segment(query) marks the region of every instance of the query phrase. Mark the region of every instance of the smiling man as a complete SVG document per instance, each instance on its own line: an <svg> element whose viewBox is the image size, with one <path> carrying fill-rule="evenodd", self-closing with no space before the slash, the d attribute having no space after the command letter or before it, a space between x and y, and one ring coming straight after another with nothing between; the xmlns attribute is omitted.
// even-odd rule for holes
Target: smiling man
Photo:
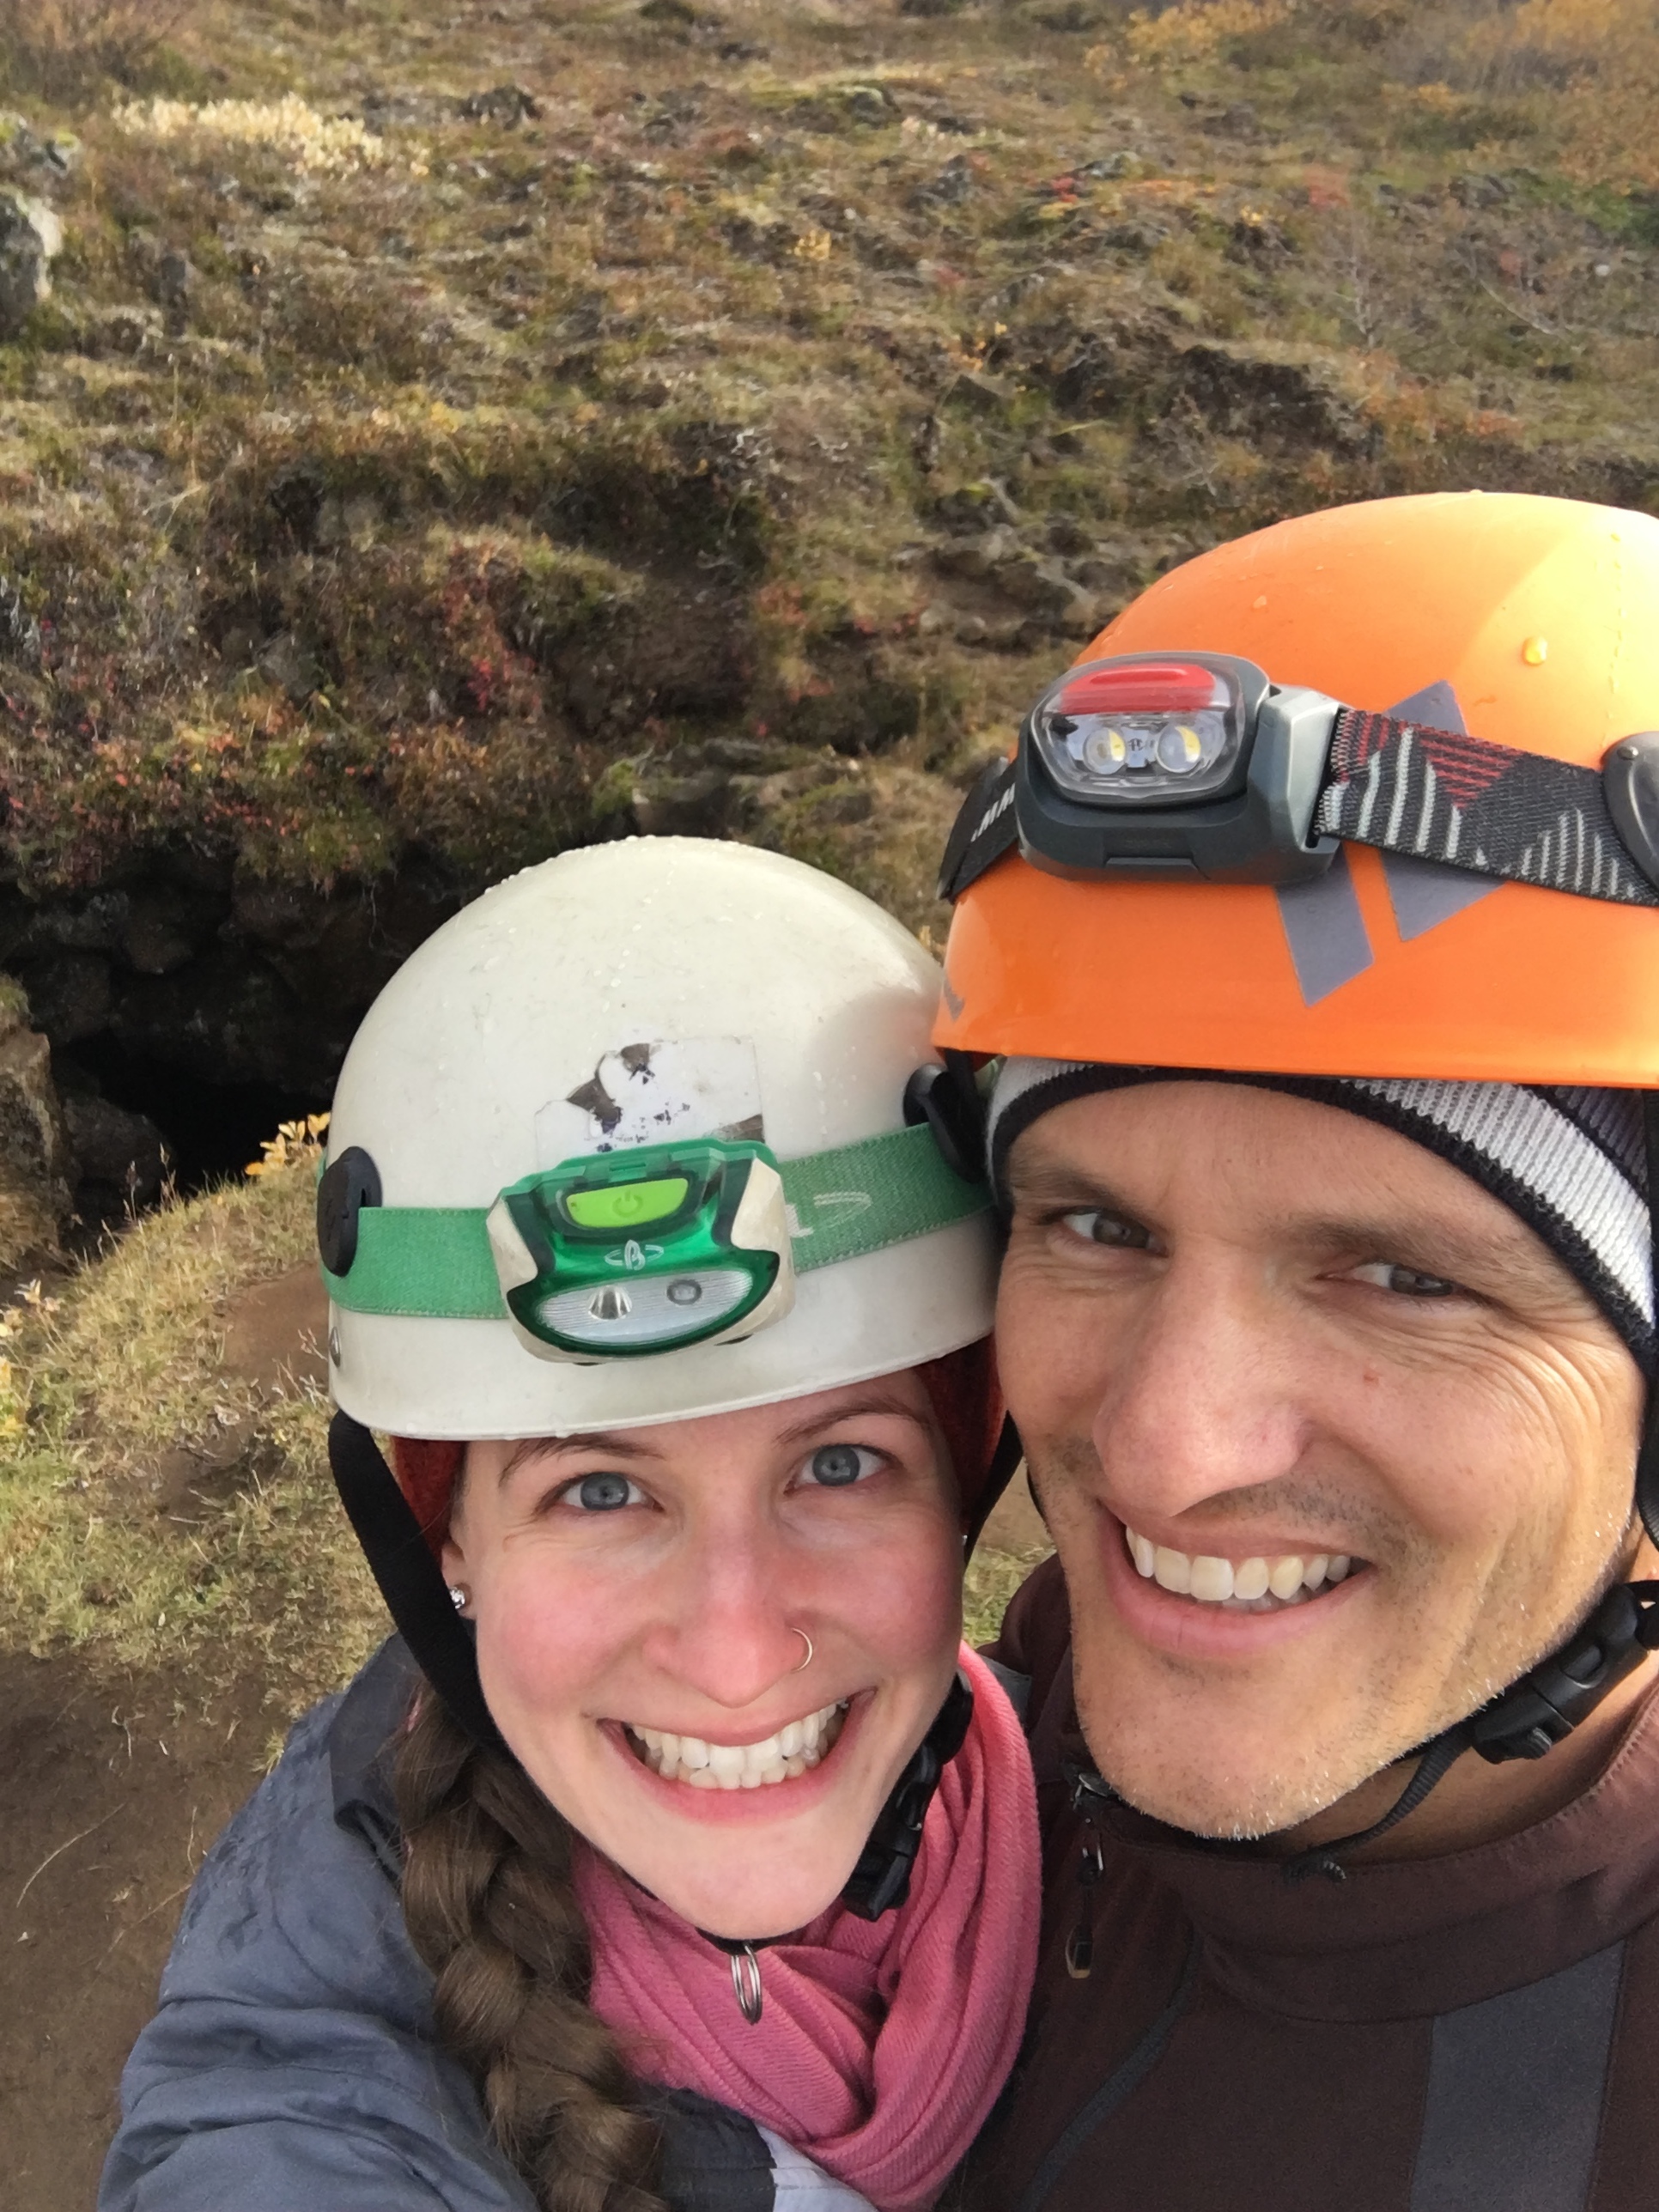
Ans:
<svg viewBox="0 0 1659 2212"><path fill-rule="evenodd" d="M1032 713L1018 751L969 800L945 866L956 907L940 1042L1003 1060L990 1104L990 1163L1010 1226L998 1322L1003 1379L1058 1554L1015 1599L996 1656L1030 1680L1048 1879L1044 1963L1022 2075L965 2178L975 2212L1205 2212L1230 2203L1285 2212L1637 2212L1659 2170L1659 1715L1654 1705L1659 1460L1649 1407L1655 1335L1648 1163L1659 1123L1659 523L1571 502L1474 495L1374 503L1279 526L1175 571L1130 608Z"/></svg>

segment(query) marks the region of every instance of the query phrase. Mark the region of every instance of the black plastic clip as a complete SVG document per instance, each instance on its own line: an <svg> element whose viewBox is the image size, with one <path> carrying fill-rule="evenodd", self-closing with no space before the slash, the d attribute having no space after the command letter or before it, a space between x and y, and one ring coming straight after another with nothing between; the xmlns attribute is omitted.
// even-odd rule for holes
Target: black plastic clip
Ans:
<svg viewBox="0 0 1659 2212"><path fill-rule="evenodd" d="M379 1171L371 1156L359 1146L348 1147L331 1163L319 1181L316 1204L317 1241L323 1266L332 1276L343 1277L350 1271L357 1251L359 1212L363 1206L379 1206L382 1202L382 1188Z"/></svg>
<svg viewBox="0 0 1659 2212"><path fill-rule="evenodd" d="M908 1127L927 1123L940 1154L952 1171L963 1180L976 1184L985 1180L985 1110L968 1055L947 1050L943 1066L930 1064L917 1069L906 1083L902 1111Z"/></svg>
<svg viewBox="0 0 1659 2212"><path fill-rule="evenodd" d="M1473 1748L1491 1763L1541 1757L1569 1735L1623 1678L1659 1645L1659 1582L1616 1584L1607 1591L1576 1637L1565 1647L1536 1665L1516 1686L1470 1723Z"/></svg>
<svg viewBox="0 0 1659 2212"><path fill-rule="evenodd" d="M1604 757L1602 765L1603 792L1614 829L1635 865L1651 884L1659 889L1659 732L1644 732L1620 740Z"/></svg>
<svg viewBox="0 0 1659 2212"><path fill-rule="evenodd" d="M975 1694L966 1676L959 1668L939 1714L889 1796L842 1893L842 1900L856 1916L872 1922L905 1901L927 1813L946 1765L962 1750L972 1717Z"/></svg>

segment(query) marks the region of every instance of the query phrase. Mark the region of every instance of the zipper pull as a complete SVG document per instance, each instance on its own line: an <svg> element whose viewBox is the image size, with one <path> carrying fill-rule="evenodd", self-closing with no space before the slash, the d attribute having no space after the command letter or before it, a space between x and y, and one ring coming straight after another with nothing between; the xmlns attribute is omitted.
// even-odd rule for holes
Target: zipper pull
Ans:
<svg viewBox="0 0 1659 2212"><path fill-rule="evenodd" d="M1113 1801L1114 1794L1097 1772L1067 1761L1064 1770L1071 1784L1071 1807L1085 1825L1078 1876L1079 1893L1078 1921L1066 1942L1064 1956L1068 1975L1074 1980L1087 1979L1091 1973L1094 1946L1093 1924L1095 1890L1103 1875L1103 1854L1097 1826L1100 1812Z"/></svg>

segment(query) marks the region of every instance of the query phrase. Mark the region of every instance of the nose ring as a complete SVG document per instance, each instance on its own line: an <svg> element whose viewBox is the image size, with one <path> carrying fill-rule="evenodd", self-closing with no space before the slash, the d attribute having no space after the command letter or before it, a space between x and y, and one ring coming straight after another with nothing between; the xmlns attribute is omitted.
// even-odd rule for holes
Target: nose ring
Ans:
<svg viewBox="0 0 1659 2212"><path fill-rule="evenodd" d="M805 1656L793 1671L804 1671L811 1662L814 1654L813 1640L805 1631L796 1628L792 1632L800 1637L805 1646Z"/></svg>

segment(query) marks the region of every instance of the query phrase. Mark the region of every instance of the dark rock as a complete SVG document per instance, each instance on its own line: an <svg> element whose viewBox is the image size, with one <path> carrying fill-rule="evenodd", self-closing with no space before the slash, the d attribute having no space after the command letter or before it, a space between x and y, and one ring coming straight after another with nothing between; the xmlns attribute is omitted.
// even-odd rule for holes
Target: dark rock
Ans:
<svg viewBox="0 0 1659 2212"><path fill-rule="evenodd" d="M718 836L729 825L734 797L730 776L725 771L712 768L691 775L665 779L636 787L632 810L641 832L648 836L666 835Z"/></svg>
<svg viewBox="0 0 1659 2212"><path fill-rule="evenodd" d="M835 134L853 126L881 127L898 121L901 112L897 103L884 87L873 83L826 87L813 96L799 101L790 112L792 120L804 129L823 134Z"/></svg>
<svg viewBox="0 0 1659 2212"><path fill-rule="evenodd" d="M1047 534L1049 545L1058 554L1067 556L1077 556L1087 554L1092 550L1094 542L1089 532L1072 516L1061 514L1051 517L1048 526Z"/></svg>
<svg viewBox="0 0 1659 2212"><path fill-rule="evenodd" d="M910 18L935 19L951 16L961 13L967 3L967 0L900 0L899 12L901 15Z"/></svg>
<svg viewBox="0 0 1659 2212"><path fill-rule="evenodd" d="M456 113L464 120L491 122L507 129L516 128L522 120L539 118L541 112L539 104L529 92L516 84L507 83L469 95L458 101Z"/></svg>
<svg viewBox="0 0 1659 2212"><path fill-rule="evenodd" d="M1115 415L1147 391L1172 356L1168 333L1157 328L1126 324L1071 336L1056 351L1053 373L1054 395L1060 405L1076 416L1093 416ZM1063 433L1055 434L1054 443L1060 447Z"/></svg>
<svg viewBox="0 0 1659 2212"><path fill-rule="evenodd" d="M696 10L684 0L644 0L637 13L641 18L649 22L690 26L699 20Z"/></svg>
<svg viewBox="0 0 1659 2212"><path fill-rule="evenodd" d="M21 973L33 1014L53 1045L60 1048L98 1036L108 1028L112 1002L108 960L93 952L68 951L21 966Z"/></svg>
<svg viewBox="0 0 1659 2212"><path fill-rule="evenodd" d="M1240 215L1230 226L1228 258L1262 267L1274 266L1291 258L1295 251L1291 240L1279 224L1258 214Z"/></svg>
<svg viewBox="0 0 1659 2212"><path fill-rule="evenodd" d="M1504 179L1496 174L1472 173L1453 178L1448 189L1459 204L1468 210L1484 209L1505 204L1511 197L1511 189Z"/></svg>
<svg viewBox="0 0 1659 2212"><path fill-rule="evenodd" d="M952 158L935 176L917 186L909 196L908 205L921 210L934 206L953 206L966 201L979 183L969 157L961 154Z"/></svg>
<svg viewBox="0 0 1659 2212"><path fill-rule="evenodd" d="M326 895L303 884L239 872L233 889L231 925L239 937L260 946L303 951L313 949L321 942L330 911Z"/></svg>
<svg viewBox="0 0 1659 2212"><path fill-rule="evenodd" d="M1323 356L1288 357L1247 344L1215 342L1190 345L1176 358L1171 396L1188 398L1213 431L1259 444L1311 445L1340 452L1364 453L1376 442L1373 429L1339 383L1334 364Z"/></svg>
<svg viewBox="0 0 1659 2212"><path fill-rule="evenodd" d="M302 550L310 549L327 489L321 469L310 463L300 463L278 472L266 495L267 505Z"/></svg>
<svg viewBox="0 0 1659 2212"><path fill-rule="evenodd" d="M158 975L167 974L190 959L195 948L191 908L184 899L159 890L137 893L130 899L118 946L128 965L138 973Z"/></svg>
<svg viewBox="0 0 1659 2212"><path fill-rule="evenodd" d="M17 587L9 580L0 575L0 656L33 665L40 661L42 641L39 623L28 614Z"/></svg>
<svg viewBox="0 0 1659 2212"><path fill-rule="evenodd" d="M1018 557L999 566L994 575L997 588L1013 602L1039 618L1048 620L1079 613L1086 596L1057 561L1040 559L1035 553L1024 552Z"/></svg>
<svg viewBox="0 0 1659 2212"><path fill-rule="evenodd" d="M987 477L959 487L941 497L933 511L941 525L953 532L982 530L998 524L1017 525L1021 513L1001 481Z"/></svg>
<svg viewBox="0 0 1659 2212"><path fill-rule="evenodd" d="M195 282L196 273L188 256L180 250L172 249L163 254L157 264L154 282L155 296L164 307L181 310L186 303Z"/></svg>
<svg viewBox="0 0 1659 2212"><path fill-rule="evenodd" d="M1097 234L1100 243L1112 250L1127 252L1143 258L1151 255L1171 234L1170 226L1147 217L1105 224Z"/></svg>
<svg viewBox="0 0 1659 2212"><path fill-rule="evenodd" d="M61 129L43 138L24 117L14 112L0 112L0 167L11 175L26 176L48 188L75 174L84 161L82 143L70 131Z"/></svg>
<svg viewBox="0 0 1659 2212"><path fill-rule="evenodd" d="M295 704L301 705L321 688L322 674L315 660L289 631L283 631L268 641L259 656L258 665L261 672L283 690Z"/></svg>
<svg viewBox="0 0 1659 2212"><path fill-rule="evenodd" d="M51 295L50 264L63 249L63 228L57 216L41 204L20 194L0 191L0 343L16 338L35 308Z"/></svg>
<svg viewBox="0 0 1659 2212"><path fill-rule="evenodd" d="M842 825L855 824L870 819L875 811L876 799L874 793L866 787L852 787L829 791L811 802L811 811L814 820Z"/></svg>
<svg viewBox="0 0 1659 2212"><path fill-rule="evenodd" d="M137 977L115 1007L108 1025L118 1043L132 1056L180 1069L202 1084L270 1083L301 1090L326 1090L337 1065L342 1043L319 1018L319 1008L305 1004L269 966L248 964L227 951L213 960L197 961L166 977Z"/></svg>
<svg viewBox="0 0 1659 2212"><path fill-rule="evenodd" d="M149 1203L158 1193L167 1162L161 1133L145 1115L131 1112L93 1093L70 1091L64 1095L63 1114L69 1140L82 1181L103 1185L136 1206Z"/></svg>
<svg viewBox="0 0 1659 2212"><path fill-rule="evenodd" d="M46 1038L27 1026L28 1009L21 991L7 979L0 979L0 1264L11 1268L28 1253L54 1251L70 1209L70 1157Z"/></svg>
<svg viewBox="0 0 1659 2212"><path fill-rule="evenodd" d="M1006 386L995 379L974 371L963 371L957 374L939 404L984 419L1002 418L1008 414L1012 397Z"/></svg>
<svg viewBox="0 0 1659 2212"><path fill-rule="evenodd" d="M100 892L79 905L46 905L21 909L21 915L7 916L13 925L6 933L6 958L21 960L29 956L49 956L59 950L108 953L117 951L127 917L128 898L123 891Z"/></svg>
<svg viewBox="0 0 1659 2212"><path fill-rule="evenodd" d="M1121 603L1139 589L1139 579L1133 562L1127 560L1092 555L1069 563L1069 572L1085 590L1107 596Z"/></svg>
<svg viewBox="0 0 1659 2212"><path fill-rule="evenodd" d="M1016 533L1004 524L974 536L950 540L934 549L933 564L943 573L971 580L983 580L1020 556L1022 549Z"/></svg>

